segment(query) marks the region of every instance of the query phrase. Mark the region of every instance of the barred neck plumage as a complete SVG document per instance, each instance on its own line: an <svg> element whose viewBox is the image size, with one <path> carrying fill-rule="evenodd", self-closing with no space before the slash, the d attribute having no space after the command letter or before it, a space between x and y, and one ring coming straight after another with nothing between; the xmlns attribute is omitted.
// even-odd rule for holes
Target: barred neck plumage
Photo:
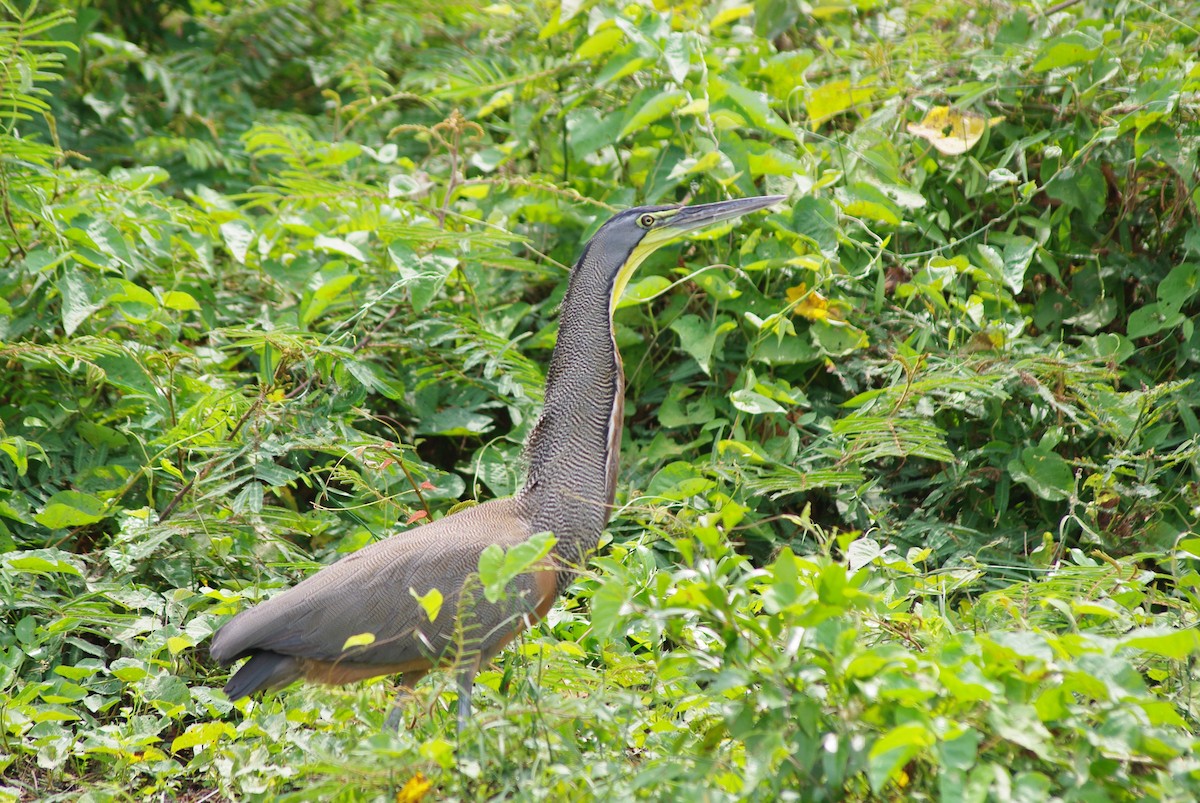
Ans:
<svg viewBox="0 0 1200 803"><path fill-rule="evenodd" d="M656 249L686 232L746 214L783 200L782 196L766 196L691 206L645 206L618 213L596 231L573 270L560 313L559 335L547 375L544 409L526 445L527 481L515 498L518 513L531 524L534 532L550 531L558 538L557 556L567 564L579 564L595 548L612 512L623 418L624 377L613 334L612 315L615 302L641 262ZM560 584L570 578L563 572Z"/></svg>
<svg viewBox="0 0 1200 803"><path fill-rule="evenodd" d="M548 530L556 535L564 558L577 559L594 549L611 513L615 489L623 414L624 377L613 334L611 313L614 276L606 265L614 264L613 258L602 259L603 243L592 242L574 268L560 312L559 334L547 375L544 408L524 449L529 475L517 499L532 520L535 531ZM624 253L615 260L615 265L624 262Z"/></svg>

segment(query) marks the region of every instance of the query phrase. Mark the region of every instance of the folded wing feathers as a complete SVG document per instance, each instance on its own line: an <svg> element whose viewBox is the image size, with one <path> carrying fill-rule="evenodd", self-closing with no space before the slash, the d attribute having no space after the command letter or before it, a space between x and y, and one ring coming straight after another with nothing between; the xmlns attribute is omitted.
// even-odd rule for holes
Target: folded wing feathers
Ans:
<svg viewBox="0 0 1200 803"><path fill-rule="evenodd" d="M454 639L464 579L476 571L480 552L493 542L507 547L527 539L533 533L510 498L489 502L368 546L323 569L297 585L236 616L216 633L209 652L220 665L229 665L243 656L264 652L318 660L389 664L413 660L442 650ZM442 611L432 624L409 590L421 595L436 587L443 595ZM502 627L501 619L512 615L500 610L480 611L477 627L485 633ZM368 646L343 649L349 637L370 632L376 640Z"/></svg>

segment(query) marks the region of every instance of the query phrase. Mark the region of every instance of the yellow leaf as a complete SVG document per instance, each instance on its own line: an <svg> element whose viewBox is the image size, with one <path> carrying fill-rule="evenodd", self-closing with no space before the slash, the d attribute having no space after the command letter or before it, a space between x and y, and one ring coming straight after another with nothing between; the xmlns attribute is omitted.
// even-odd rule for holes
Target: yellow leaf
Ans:
<svg viewBox="0 0 1200 803"><path fill-rule="evenodd" d="M827 20L835 18L838 16L848 14L855 10L852 4L841 0L832 0L829 2L823 2L815 4L812 8L811 13L814 18L820 20Z"/></svg>
<svg viewBox="0 0 1200 803"><path fill-rule="evenodd" d="M978 142L989 125L998 122L1004 118L984 118L978 115L963 112L947 106L935 106L930 109L919 123L910 123L907 127L908 132L926 139L941 153L948 155L962 155Z"/></svg>
<svg viewBox="0 0 1200 803"><path fill-rule="evenodd" d="M206 747L217 742L222 738L231 738L236 734L232 725L222 722L211 721L206 723L199 723L189 726L185 732L173 740L171 746L171 751L175 752L189 748Z"/></svg>
<svg viewBox="0 0 1200 803"><path fill-rule="evenodd" d="M618 27L610 26L599 30L582 43L573 56L578 60L583 60L601 56L609 52L622 40L624 35Z"/></svg>
<svg viewBox="0 0 1200 803"><path fill-rule="evenodd" d="M746 126L746 119L738 113L728 109L717 109L712 111L711 118L716 128L723 131Z"/></svg>
<svg viewBox="0 0 1200 803"><path fill-rule="evenodd" d="M160 467L162 468L173 476L180 480L184 480L184 476L181 471L165 458L160 458Z"/></svg>
<svg viewBox="0 0 1200 803"><path fill-rule="evenodd" d="M842 211L847 215L854 217L865 217L889 225L896 226L900 225L901 221L898 215L882 203L863 199L857 199L849 201L842 205Z"/></svg>
<svg viewBox="0 0 1200 803"><path fill-rule="evenodd" d="M430 622L435 621L439 614L444 600L442 593L437 588L433 588L423 595L419 595L410 586L409 593L420 605L426 614Z"/></svg>
<svg viewBox="0 0 1200 803"><path fill-rule="evenodd" d="M794 304L793 313L814 321L827 320L830 316L827 299L815 290L808 290L806 283L802 282L798 285L787 289L786 294L788 302Z"/></svg>
<svg viewBox="0 0 1200 803"><path fill-rule="evenodd" d="M514 97L513 90L501 90L493 95L486 105L479 111L478 115L480 118L485 117L501 109L503 109L511 105Z"/></svg>
<svg viewBox="0 0 1200 803"><path fill-rule="evenodd" d="M714 29L747 16L754 12L752 5L742 5L725 9L714 16L710 24L710 28Z"/></svg>
<svg viewBox="0 0 1200 803"><path fill-rule="evenodd" d="M200 306L194 297L188 293L181 291L168 291L163 294L162 305L167 309L182 311L195 310L201 310Z"/></svg>
<svg viewBox="0 0 1200 803"><path fill-rule="evenodd" d="M875 91L868 81L853 86L849 80L839 79L812 89L805 101L810 125L815 131L822 122L854 108L871 97Z"/></svg>
<svg viewBox="0 0 1200 803"><path fill-rule="evenodd" d="M357 647L368 646L373 643L376 639L374 634L369 632L365 632L353 635L346 639L341 650L344 651Z"/></svg>
<svg viewBox="0 0 1200 803"><path fill-rule="evenodd" d="M166 644L169 651L172 656L177 655L184 650L194 646L194 643L189 639L177 636L168 637Z"/></svg>
<svg viewBox="0 0 1200 803"><path fill-rule="evenodd" d="M422 773L417 772L407 781L397 794L396 799L397 803L420 803L432 787L432 782L428 781Z"/></svg>

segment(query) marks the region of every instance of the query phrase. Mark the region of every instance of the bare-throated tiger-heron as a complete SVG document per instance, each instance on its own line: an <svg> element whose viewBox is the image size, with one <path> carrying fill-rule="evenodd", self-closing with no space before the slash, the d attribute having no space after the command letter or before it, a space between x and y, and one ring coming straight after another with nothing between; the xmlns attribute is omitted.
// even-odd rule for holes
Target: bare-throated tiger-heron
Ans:
<svg viewBox="0 0 1200 803"><path fill-rule="evenodd" d="M458 673L458 725L461 730L468 718L475 672L528 624L542 618L595 548L610 517L616 484L624 401L624 375L613 332L612 314L633 272L651 252L687 232L765 208L782 200L784 196L765 196L690 206L647 206L618 213L595 232L573 269L561 308L559 331L546 379L543 411L525 446L527 473L524 485L514 496L489 501L374 543L321 570L295 586L235 616L215 633L209 653L222 666L250 657L224 687L228 697L235 700L264 689L283 687L298 679L337 684L397 673L408 689L433 668L452 664ZM516 577L498 602L489 602L479 588L477 569L481 552L493 543L509 549L545 531L556 539L550 555L532 571ZM433 588L443 595L441 611L432 621L415 596L425 596Z"/></svg>

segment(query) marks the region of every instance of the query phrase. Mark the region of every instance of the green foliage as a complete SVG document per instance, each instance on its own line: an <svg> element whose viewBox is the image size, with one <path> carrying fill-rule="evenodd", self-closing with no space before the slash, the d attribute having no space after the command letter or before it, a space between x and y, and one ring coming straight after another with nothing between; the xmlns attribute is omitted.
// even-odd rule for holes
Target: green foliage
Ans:
<svg viewBox="0 0 1200 803"><path fill-rule="evenodd" d="M423 4L348 0L83 4L0 0L0 799L77 798L446 799L1196 799L1200 513L1200 259L1199 14L1189 1L1072 4L877 2ZM613 208L768 193L790 196L780 210L657 253L642 267L614 316L629 383L621 481L610 543L550 616L480 675L476 725L455 742L451 681L433 675L402 706L405 728L381 731L393 688L384 680L340 690L300 688L232 705L203 645L224 618L373 540L519 486L520 448L536 417L568 266ZM546 554L550 538L485 556L479 574L492 597ZM434 619L442 600L416 599Z"/></svg>
<svg viewBox="0 0 1200 803"><path fill-rule="evenodd" d="M538 533L525 542L506 549L497 544L491 544L482 551L478 563L478 575L488 601L494 603L503 598L510 583L516 578L533 570L548 556L556 541L552 533Z"/></svg>

